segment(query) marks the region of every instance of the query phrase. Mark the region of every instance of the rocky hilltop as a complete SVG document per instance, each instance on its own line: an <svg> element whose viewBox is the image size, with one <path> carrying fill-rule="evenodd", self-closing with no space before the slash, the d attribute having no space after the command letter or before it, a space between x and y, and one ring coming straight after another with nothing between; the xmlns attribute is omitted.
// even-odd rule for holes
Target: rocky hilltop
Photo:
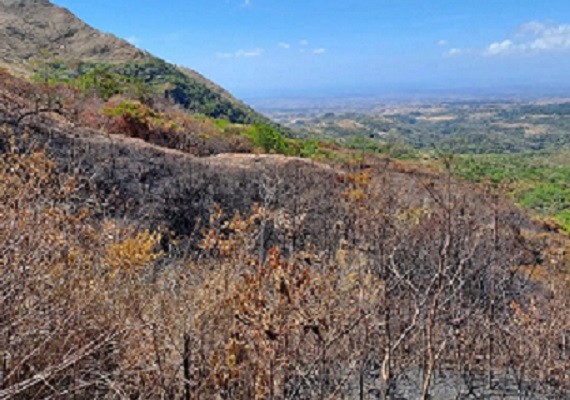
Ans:
<svg viewBox="0 0 570 400"><path fill-rule="evenodd" d="M58 57L71 60L121 62L130 61L144 58L146 54L125 41L118 38L113 35L100 32L77 18L68 10L55 6L49 0L0 0L0 59L3 63L25 69L27 62L36 57L42 52L48 52Z"/></svg>
<svg viewBox="0 0 570 400"><path fill-rule="evenodd" d="M71 75L80 74L95 67L105 67L128 77L144 80L146 84L153 86L170 86L173 99L185 108L214 117L219 117L242 123L269 123L269 120L238 100L225 90L195 71L167 63L137 48L126 41L111 34L104 33L88 25L68 10L55 5L48 0L0 0L0 64L21 75L30 75L33 71L33 61L47 58L62 60L64 64L88 66L80 71L67 71Z"/></svg>

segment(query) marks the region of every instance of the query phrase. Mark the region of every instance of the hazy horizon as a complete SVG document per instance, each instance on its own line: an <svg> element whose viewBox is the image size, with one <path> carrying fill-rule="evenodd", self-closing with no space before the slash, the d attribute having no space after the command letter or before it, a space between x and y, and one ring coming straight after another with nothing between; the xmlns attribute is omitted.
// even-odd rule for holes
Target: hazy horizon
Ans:
<svg viewBox="0 0 570 400"><path fill-rule="evenodd" d="M499 92L521 87L539 92L570 87L570 16L570 3L560 0L540 2L528 0L507 0L491 3L469 0L460 2L408 0L396 1L380 0L330 1L326 3L314 0L291 2L272 0L199 0L192 2L173 0L165 7L156 2L128 0L119 3L109 0L90 1L72 0L55 0L56 4L67 8L98 29L115 34L168 61L194 69L243 99L368 94L452 91L475 89Z"/></svg>
<svg viewBox="0 0 570 400"><path fill-rule="evenodd" d="M435 100L439 101L454 100L493 100L516 101L534 100L548 98L570 98L570 86L514 86L506 87L479 86L450 88L434 87L426 87L402 85L402 86L389 86L370 88L324 88L308 90L277 90L272 92L255 94L243 96L242 100L249 101L294 100L328 100L332 101L356 99L373 101L404 102L416 100L423 101Z"/></svg>

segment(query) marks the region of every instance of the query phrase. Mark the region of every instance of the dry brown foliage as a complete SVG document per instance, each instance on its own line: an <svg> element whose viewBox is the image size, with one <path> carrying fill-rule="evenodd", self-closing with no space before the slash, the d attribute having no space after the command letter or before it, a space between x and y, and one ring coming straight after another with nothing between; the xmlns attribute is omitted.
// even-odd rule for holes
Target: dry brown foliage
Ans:
<svg viewBox="0 0 570 400"><path fill-rule="evenodd" d="M301 399L492 398L567 397L569 392L570 250L568 238L535 225L498 194L456 182L449 173L422 172L384 158L346 170L319 169L325 185L341 186L339 198L324 198L325 188L298 187L306 171L297 164L295 172L263 171L267 176L256 181L258 205L243 214L229 212L227 203L214 208L198 230L184 214L193 207L197 188L215 190L213 181L186 180L188 193L167 199L180 236L159 226L163 219L146 224L119 212L104 212L110 205L131 203L118 186L131 183L111 178L104 196L92 194L92 175L86 177L77 166L90 161L75 148L70 150L72 163L62 168L35 144L34 134L15 120L28 113L37 123L42 106L61 107L66 120L101 129L125 129L124 134L189 152L201 132L215 138L213 125L164 109L176 126L163 126L157 114L129 134L128 121L103 116L104 103L96 98L81 98L64 87L48 89L26 84L1 71L3 115L17 133L3 126L0 136L0 399ZM231 166L245 170L249 164L236 158ZM130 142L123 142L117 153L126 153ZM47 108L52 122L59 117Z"/></svg>

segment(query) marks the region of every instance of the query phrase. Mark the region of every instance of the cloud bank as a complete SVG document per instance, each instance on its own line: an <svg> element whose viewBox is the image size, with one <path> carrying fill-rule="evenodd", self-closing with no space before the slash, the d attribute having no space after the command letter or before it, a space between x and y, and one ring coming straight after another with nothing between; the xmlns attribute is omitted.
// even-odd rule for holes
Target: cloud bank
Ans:
<svg viewBox="0 0 570 400"><path fill-rule="evenodd" d="M516 30L514 34L509 37L488 44L485 48L476 50L470 49L454 48L449 50L444 54L447 56L456 56L468 54L476 54L491 57L498 56L555 53L570 51L570 24L558 24L550 22L530 21L519 26Z"/></svg>
<svg viewBox="0 0 570 400"><path fill-rule="evenodd" d="M491 56L496 55L518 53L529 53L556 52L570 50L570 24L550 24L537 21L531 21L520 26L513 38L511 38L498 42L491 43L485 51L485 54Z"/></svg>

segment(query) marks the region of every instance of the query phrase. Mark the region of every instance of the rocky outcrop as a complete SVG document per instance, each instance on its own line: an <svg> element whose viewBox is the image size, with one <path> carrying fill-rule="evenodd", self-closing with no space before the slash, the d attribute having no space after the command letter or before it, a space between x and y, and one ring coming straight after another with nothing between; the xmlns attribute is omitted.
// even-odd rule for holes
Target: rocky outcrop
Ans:
<svg viewBox="0 0 570 400"><path fill-rule="evenodd" d="M66 9L55 6L47 0L0 0L0 59L6 64L24 68L27 62L44 52L54 56L72 60L122 62L137 59L141 59L146 55L142 51L124 41L110 34L102 33L88 25L76 17Z"/></svg>

